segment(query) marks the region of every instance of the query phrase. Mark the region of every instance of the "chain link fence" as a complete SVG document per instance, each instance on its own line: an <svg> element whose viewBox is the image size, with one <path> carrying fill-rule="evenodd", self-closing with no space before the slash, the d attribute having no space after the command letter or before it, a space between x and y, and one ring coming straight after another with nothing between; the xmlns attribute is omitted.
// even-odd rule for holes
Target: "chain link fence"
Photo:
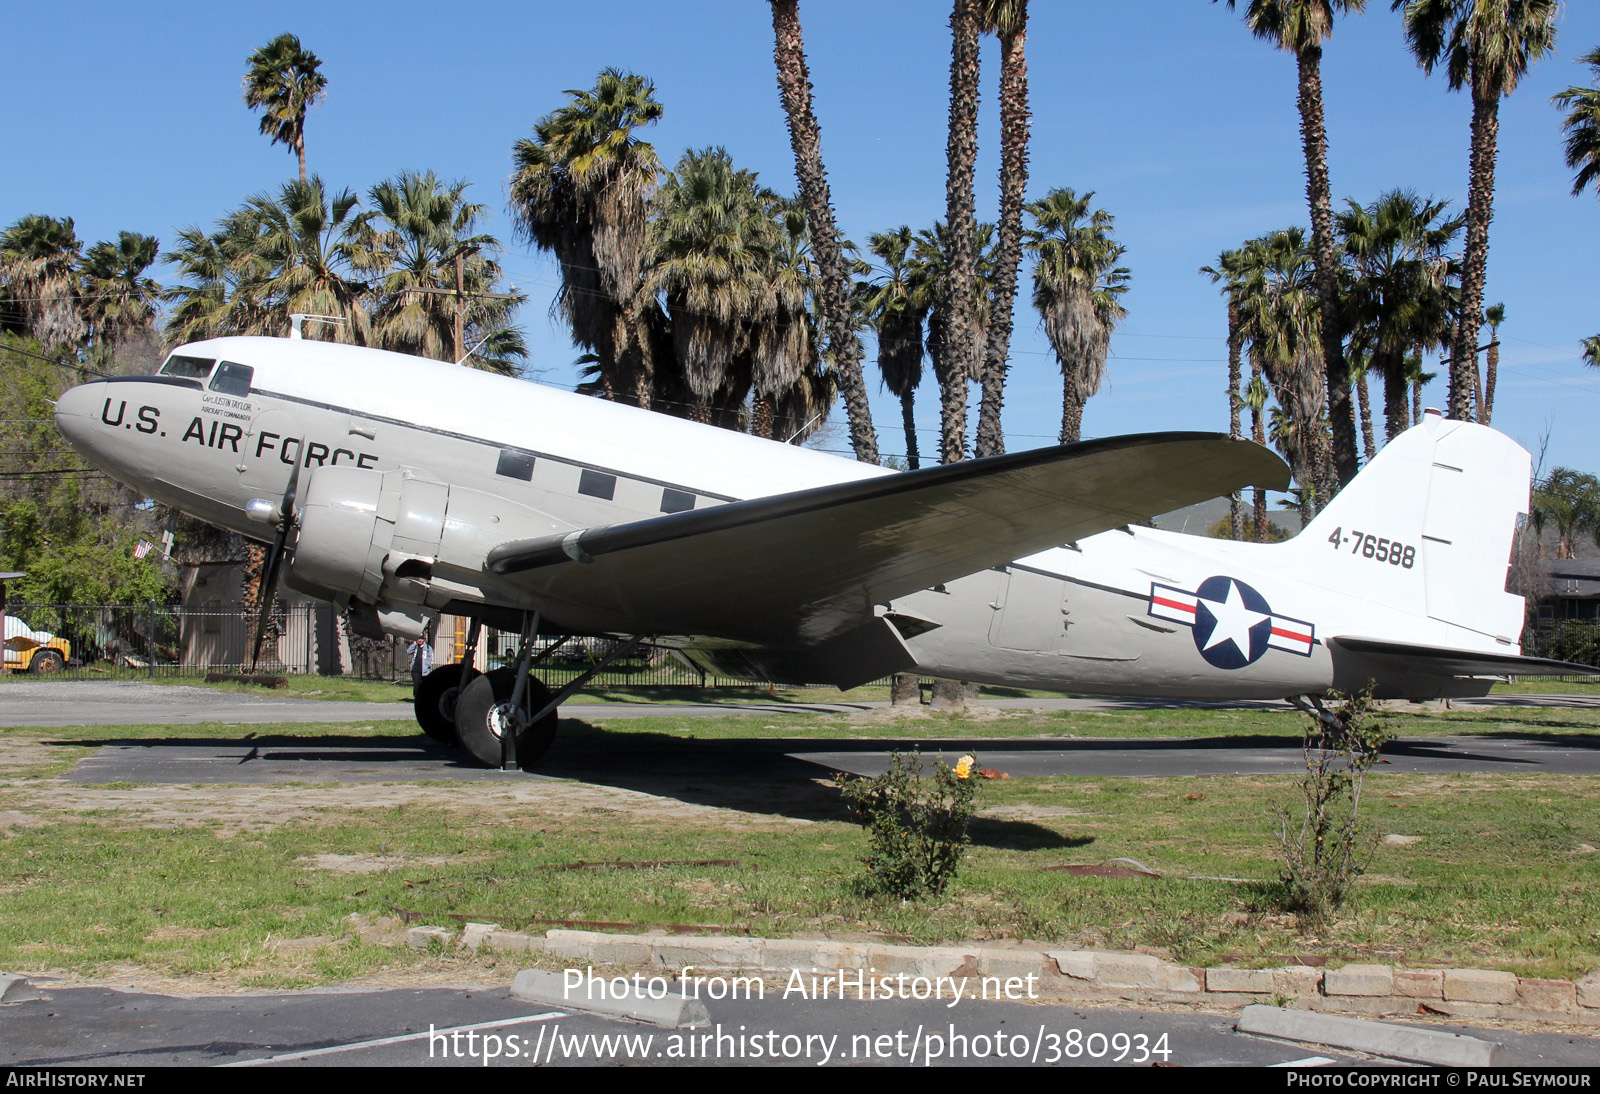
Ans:
<svg viewBox="0 0 1600 1094"><path fill-rule="evenodd" d="M11 601L5 610L6 668L12 672L68 678L135 679L159 676L197 677L212 673L255 672L288 675L340 675L372 680L409 680L408 643L394 638L368 639L351 634L340 612L331 605L317 603L277 604L262 637L260 657L252 671L256 616L237 610L198 610L159 605L33 605ZM614 662L590 681L589 687L682 687L751 686L751 681L709 676L666 650L645 648ZM553 688L568 683L613 652L614 642L607 639L574 639L538 665L538 676ZM491 668L514 663L520 635L484 627L480 642L480 665ZM446 632L436 644L440 664L459 658L461 641ZM556 644L541 639L541 649Z"/></svg>

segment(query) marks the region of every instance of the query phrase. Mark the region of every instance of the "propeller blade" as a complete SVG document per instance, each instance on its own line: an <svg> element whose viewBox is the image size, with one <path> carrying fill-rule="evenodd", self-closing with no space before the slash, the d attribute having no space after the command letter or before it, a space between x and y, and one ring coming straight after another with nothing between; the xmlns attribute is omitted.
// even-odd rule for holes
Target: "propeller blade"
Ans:
<svg viewBox="0 0 1600 1094"><path fill-rule="evenodd" d="M251 674L256 672L266 629L269 623L275 599L276 586L285 554L289 531L292 526L302 459L296 458L279 509L277 528L259 587L259 608L251 659ZM304 452L304 439L300 438L297 455Z"/></svg>

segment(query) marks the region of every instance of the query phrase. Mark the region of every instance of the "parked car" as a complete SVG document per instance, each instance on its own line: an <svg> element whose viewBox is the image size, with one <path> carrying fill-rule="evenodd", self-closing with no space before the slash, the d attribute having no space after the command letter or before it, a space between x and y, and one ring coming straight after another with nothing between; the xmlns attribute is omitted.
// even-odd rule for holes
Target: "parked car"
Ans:
<svg viewBox="0 0 1600 1094"><path fill-rule="evenodd" d="M48 632L33 630L15 616L5 616L3 624L4 634L4 663L6 668L15 671L27 671L42 676L62 671L71 657L71 646L67 640L58 638Z"/></svg>

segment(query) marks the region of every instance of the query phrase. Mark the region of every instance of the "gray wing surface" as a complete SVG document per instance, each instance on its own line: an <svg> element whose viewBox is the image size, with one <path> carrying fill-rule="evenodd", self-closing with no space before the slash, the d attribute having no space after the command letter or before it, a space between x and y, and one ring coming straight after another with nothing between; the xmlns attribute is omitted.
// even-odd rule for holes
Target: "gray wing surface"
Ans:
<svg viewBox="0 0 1600 1094"><path fill-rule="evenodd" d="M1168 433L1120 437L1011 454L837 484L617 525L502 544L488 553L487 568L528 592L551 620L576 629L652 634L696 634L762 644L810 645L871 621L877 605L936 584L1252 485L1285 490L1290 478L1283 461L1263 447L1214 434Z"/></svg>

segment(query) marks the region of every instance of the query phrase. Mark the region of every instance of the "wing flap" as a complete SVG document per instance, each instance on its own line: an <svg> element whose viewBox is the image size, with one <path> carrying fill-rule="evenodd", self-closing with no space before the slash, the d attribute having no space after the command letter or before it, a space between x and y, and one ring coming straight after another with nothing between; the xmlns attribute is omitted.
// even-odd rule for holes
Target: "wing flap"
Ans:
<svg viewBox="0 0 1600 1094"><path fill-rule="evenodd" d="M1263 447L1213 434L1180 433L1112 438L863 479L623 524L503 544L489 552L485 565L545 603L547 614L575 628L640 633L700 634L759 643L811 645L865 624L892 598L1255 484L1284 490L1289 475L1283 462Z"/></svg>

